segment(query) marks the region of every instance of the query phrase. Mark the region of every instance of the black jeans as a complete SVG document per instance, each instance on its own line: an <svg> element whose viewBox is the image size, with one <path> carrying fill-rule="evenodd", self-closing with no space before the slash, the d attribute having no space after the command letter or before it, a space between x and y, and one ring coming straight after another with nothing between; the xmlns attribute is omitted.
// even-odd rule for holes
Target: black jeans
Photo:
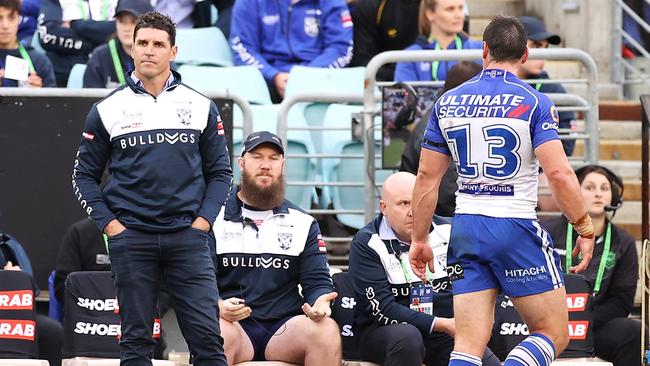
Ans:
<svg viewBox="0 0 650 366"><path fill-rule="evenodd" d="M173 307L177 314L179 325L194 358L194 365L227 365L223 347L223 339L220 335L218 309L218 292L214 267L208 243L208 234L200 230L189 228L178 232L155 234L129 229L109 239L109 251L118 299L122 327L120 343L121 365L150 365L155 342L152 337L152 330L161 277L164 279Z"/></svg>
<svg viewBox="0 0 650 366"><path fill-rule="evenodd" d="M56 320L41 314L36 314L36 327L38 343L39 359L45 359L49 361L50 366L60 366L61 363L64 334L62 325Z"/></svg>
<svg viewBox="0 0 650 366"><path fill-rule="evenodd" d="M447 366L454 346L453 338L444 333L434 333L423 337L419 330L414 325L402 323L369 328L362 334L360 342L360 355L363 360L371 361L386 366L421 366L423 363L428 366ZM487 348L483 358L483 366L499 366L501 361Z"/></svg>
<svg viewBox="0 0 650 366"><path fill-rule="evenodd" d="M641 342L641 323L639 320L627 318L615 318L604 324L594 328L594 341L595 355L614 364L614 366L641 365L641 356L640 352Z"/></svg>

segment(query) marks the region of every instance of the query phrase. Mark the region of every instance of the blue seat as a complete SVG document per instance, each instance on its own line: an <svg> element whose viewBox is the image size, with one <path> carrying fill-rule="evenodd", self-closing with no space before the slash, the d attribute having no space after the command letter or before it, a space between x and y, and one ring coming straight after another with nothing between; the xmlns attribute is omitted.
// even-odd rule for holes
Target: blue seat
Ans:
<svg viewBox="0 0 650 366"><path fill-rule="evenodd" d="M86 68L86 64L75 64L70 71L67 83L67 88L78 89L83 88L83 79Z"/></svg>
<svg viewBox="0 0 650 366"><path fill-rule="evenodd" d="M271 104L271 100L266 83L262 75L257 68L250 66L216 67L207 66L181 65L178 70L182 77L182 81L189 86L203 93L216 92L228 92L239 95L250 103L261 104Z"/></svg>
<svg viewBox="0 0 650 366"><path fill-rule="evenodd" d="M383 183L390 174L394 173L390 170L376 170L370 173L364 165L362 158L341 158L328 167L325 178L327 182L351 182L362 183L367 179L369 174L374 174L375 182L377 184ZM361 186L347 187L337 186L330 186L328 190L331 196L331 202L334 209L364 210L365 202L364 188ZM363 144L359 141L339 142L334 150L343 155L363 155ZM336 214L337 220L348 227L359 229L366 224L363 214ZM379 197L379 190L377 190L373 201L377 201ZM380 166L380 160L376 158L375 165ZM380 148L379 144L376 144L376 152Z"/></svg>
<svg viewBox="0 0 650 366"><path fill-rule="evenodd" d="M184 29L178 29L176 35L176 43L178 46L178 53L175 62L181 64L224 66L232 66L233 62L228 41L219 28L211 27Z"/></svg>
<svg viewBox="0 0 650 366"><path fill-rule="evenodd" d="M30 44L33 49L41 53L41 54L45 54L45 50L42 47L40 43L40 36L38 30L36 30L31 40L31 42Z"/></svg>

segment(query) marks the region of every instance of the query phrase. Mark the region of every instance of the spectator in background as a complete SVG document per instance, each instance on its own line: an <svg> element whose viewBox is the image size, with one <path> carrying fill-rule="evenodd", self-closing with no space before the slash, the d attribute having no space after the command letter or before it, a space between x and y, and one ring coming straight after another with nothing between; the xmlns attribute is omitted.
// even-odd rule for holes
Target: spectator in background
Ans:
<svg viewBox="0 0 650 366"><path fill-rule="evenodd" d="M107 246L107 241L105 236L101 232L95 223L89 218L85 218L72 224L67 230L63 238L56 262L54 283L56 300L63 306L65 303L65 279L69 273L80 271L110 271L111 269Z"/></svg>
<svg viewBox="0 0 650 366"><path fill-rule="evenodd" d="M360 352L362 359L388 366L419 366L424 363L428 366L447 366L454 343L455 327L451 295L451 283L447 274L446 255L451 225L437 218L432 221L428 241L436 254L435 273L430 273L429 284L424 284L411 270L409 264L409 249L412 227L411 196L415 183L416 176L407 172L399 172L390 176L384 183L379 207L381 214L363 228L354 237L351 245L349 272L355 286L355 296L359 303L356 309L356 324L360 334ZM500 365L499 361L488 348L483 358L483 365ZM413 291L429 289L430 298L419 295L414 296Z"/></svg>
<svg viewBox="0 0 650 366"><path fill-rule="evenodd" d="M409 136L402 155L400 170L409 172L413 174L417 174L419 163L422 139L429 120L432 109L430 109L425 117L421 119ZM455 207L456 191L458 188L456 181L457 178L456 165L451 161L447 171L443 177L439 191L439 195L438 202L435 213L439 216L450 217L454 215ZM474 62L466 61L461 61L452 67L449 71L443 89L439 91L438 97L447 91L456 87L481 72L482 67Z"/></svg>
<svg viewBox="0 0 650 366"><path fill-rule="evenodd" d="M126 83L125 78L125 73L133 69L133 60L131 56L131 48L133 44L133 32L135 25L136 18L141 15L153 10L153 8L149 2L145 0L120 0L115 13L115 20L116 36L105 44L96 48L93 52L89 60L84 74L83 83L83 88L115 88Z"/></svg>
<svg viewBox="0 0 650 366"><path fill-rule="evenodd" d="M41 0L22 0L21 8L20 13L20 22L18 32L18 37L21 42L25 45L31 44L32 39L35 31L36 31L37 20L40 10Z"/></svg>
<svg viewBox="0 0 650 366"><path fill-rule="evenodd" d="M231 22L232 16L232 12L235 0L212 0L218 11L218 16L216 26L222 31L226 38L230 37Z"/></svg>
<svg viewBox="0 0 650 366"><path fill-rule="evenodd" d="M73 65L79 63L84 65L87 61L90 53L98 46L106 42L115 31L115 23L113 19L118 0L90 0L86 1L80 0L42 0L41 9L38 25L41 45L54 66L54 71L58 85L64 87L66 86L69 74Z"/></svg>
<svg viewBox="0 0 650 366"><path fill-rule="evenodd" d="M41 88L39 87L55 87L56 83L52 65L47 57L32 49L29 45L25 46L19 42L18 35L18 30L20 19L20 11L21 7L20 0L0 0L0 86L5 87L16 87L21 86ZM9 57L14 57L22 59L27 65L28 71L26 80L21 81L11 78L5 76L7 61Z"/></svg>
<svg viewBox="0 0 650 366"><path fill-rule="evenodd" d="M213 225L216 241L217 276L220 296L219 305L220 323L229 365L247 361L282 361L294 364L333 366L341 365L341 343L337 323L330 318L332 301L336 298L328 268L325 243L322 239L317 221L284 198L284 170L285 164L283 144L278 136L265 131L251 133L245 141L238 163L241 174L241 184L230 196Z"/></svg>
<svg viewBox="0 0 650 366"><path fill-rule="evenodd" d="M469 39L463 32L463 26L465 18L465 0L421 0L418 19L419 35L415 44L407 48L407 50L481 49L482 42ZM434 61L432 62L407 62L397 63L394 77L395 81L437 81L445 80L449 70L458 61Z"/></svg>
<svg viewBox="0 0 650 366"><path fill-rule="evenodd" d="M237 0L234 5L230 40L234 63L238 65L253 65L259 68L268 84L273 101L277 103L283 99L290 69L295 65L329 68L340 68L348 65L352 57L353 37L353 25L351 16L344 0L330 0L326 1L308 0L297 2L286 0Z"/></svg>
<svg viewBox="0 0 650 366"><path fill-rule="evenodd" d="M593 310L594 347L596 356L611 362L616 366L641 365L641 358L639 348L641 344L641 321L628 318L633 307L638 278L638 260L635 239L621 228L611 222L608 212L614 213L622 205L623 181L611 171L601 166L589 165L576 170L576 174L581 186L582 195L593 221L596 238L593 258L584 273L593 295ZM579 261L577 256L570 256L578 236L564 216L541 222L553 239L555 250L560 256L563 268L568 272L571 266Z"/></svg>
<svg viewBox="0 0 650 366"><path fill-rule="evenodd" d="M366 66L372 57L382 52L392 50L403 50L414 43L418 35L417 22L413 21L418 18L421 0L359 0L352 12L352 17L354 24L354 43L359 46L355 48L350 66ZM390 81L394 80L395 64L386 64L381 67L377 74L377 79L383 81Z"/></svg>
<svg viewBox="0 0 650 366"><path fill-rule="evenodd" d="M157 0L155 4L155 10L172 18L176 25L177 29L192 28L194 27L194 20L192 17L192 13L194 12L195 6L198 3L204 2L206 0Z"/></svg>
<svg viewBox="0 0 650 366"><path fill-rule="evenodd" d="M557 45L561 44L561 39L558 35L548 32L540 19L530 16L522 16L519 19L526 29L528 39L527 44L528 49L546 49L550 44ZM519 68L517 76L521 79L549 79L549 75L543 70L545 65L545 59L537 60L529 59ZM562 85L557 83L534 83L530 85L542 93L567 93ZM559 129L575 129L575 114L572 112L559 112ZM563 147L566 155L572 156L575 146L575 140L562 140Z"/></svg>

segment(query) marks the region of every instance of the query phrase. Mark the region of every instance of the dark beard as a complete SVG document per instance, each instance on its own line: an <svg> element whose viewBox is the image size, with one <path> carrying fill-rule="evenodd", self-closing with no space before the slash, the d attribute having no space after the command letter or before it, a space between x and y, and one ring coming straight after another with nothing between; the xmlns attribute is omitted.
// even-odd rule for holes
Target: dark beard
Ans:
<svg viewBox="0 0 650 366"><path fill-rule="evenodd" d="M240 191L247 204L262 210L271 210L281 205L284 200L285 192L285 182L283 174L267 188L262 189L256 185L254 178L243 172L240 181Z"/></svg>

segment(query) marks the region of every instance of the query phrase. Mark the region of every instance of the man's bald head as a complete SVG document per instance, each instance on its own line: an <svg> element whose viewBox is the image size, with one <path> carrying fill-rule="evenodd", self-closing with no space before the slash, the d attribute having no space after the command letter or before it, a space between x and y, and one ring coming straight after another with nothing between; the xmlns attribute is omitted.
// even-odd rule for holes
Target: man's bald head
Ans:
<svg viewBox="0 0 650 366"><path fill-rule="evenodd" d="M380 201L380 209L388 223L400 240L409 243L412 229L411 199L416 180L416 176L408 172L398 172L388 177L383 186L382 191L382 197Z"/></svg>
<svg viewBox="0 0 650 366"><path fill-rule="evenodd" d="M384 183L382 189L382 199L386 200L388 196L400 195L406 193L411 196L415 184L416 178L414 174L407 172L397 172L388 177Z"/></svg>

